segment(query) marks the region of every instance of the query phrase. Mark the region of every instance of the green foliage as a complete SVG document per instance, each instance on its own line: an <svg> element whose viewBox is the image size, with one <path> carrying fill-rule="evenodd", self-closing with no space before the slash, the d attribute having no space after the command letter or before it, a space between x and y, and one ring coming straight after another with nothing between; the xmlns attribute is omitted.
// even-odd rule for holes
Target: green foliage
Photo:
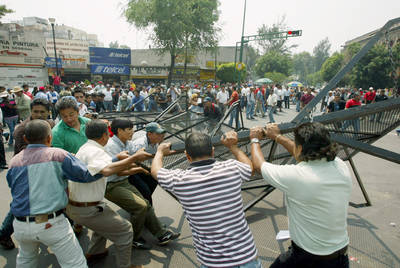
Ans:
<svg viewBox="0 0 400 268"><path fill-rule="evenodd" d="M292 67L292 60L290 56L286 54L282 54L278 52L274 51L271 51L266 54L262 56L257 60L255 68L257 75L262 76L266 73L269 72L276 72L281 73L287 76L289 75Z"/></svg>
<svg viewBox="0 0 400 268"><path fill-rule="evenodd" d="M290 52L290 50L297 47L297 45L288 45L288 39L281 38L281 39L268 38L268 34L279 32L286 31L288 27L287 26L285 21L287 17L283 16L279 18L277 23L275 23L271 26L270 26L263 24L258 30L258 35L265 35L267 36L265 40L259 40L258 43L261 48L265 54L270 52L273 51L285 54Z"/></svg>
<svg viewBox="0 0 400 268"><path fill-rule="evenodd" d="M357 87L367 88L371 86L375 88L389 87L393 85L393 81L390 76L392 70L392 66L390 60L388 49L382 44L378 44L371 48L367 54L363 57L360 60L354 67L352 71L351 78L351 84Z"/></svg>
<svg viewBox="0 0 400 268"><path fill-rule="evenodd" d="M314 72L314 60L311 54L307 52L300 52L302 53L294 54L293 57L293 73L297 76L296 80L302 81L306 81L306 76Z"/></svg>
<svg viewBox="0 0 400 268"><path fill-rule="evenodd" d="M232 63L227 63L218 65L217 68L217 72L216 74L218 79L222 81L224 83L229 82L234 83L232 82L237 82L238 78L239 72L235 67L235 62L230 62ZM246 65L244 65L244 67L240 72L241 80L245 80L247 76Z"/></svg>
<svg viewBox="0 0 400 268"><path fill-rule="evenodd" d="M196 50L199 50L217 46L219 28L215 25L219 17L218 7L220 3L216 0L130 0L127 5L125 12L125 16L129 22L133 24L140 30L151 29L151 38L154 45L158 48L160 53L169 52L171 57L170 76L175 63L175 57L185 49L190 49L192 53ZM169 75L169 84L171 79Z"/></svg>
<svg viewBox="0 0 400 268"><path fill-rule="evenodd" d="M263 76L270 79L275 83L283 84L283 82L287 80L288 77L285 74L277 72L268 72Z"/></svg>
<svg viewBox="0 0 400 268"><path fill-rule="evenodd" d="M322 76L320 71L307 75L306 80L306 84L309 85L317 86L321 86L323 82Z"/></svg>
<svg viewBox="0 0 400 268"><path fill-rule="evenodd" d="M110 42L109 45L110 48L119 48L119 44L118 41L113 41L115 42Z"/></svg>
<svg viewBox="0 0 400 268"><path fill-rule="evenodd" d="M329 51L331 47L331 45L328 38L324 38L326 39L321 40L313 50L314 64L314 70L318 71L321 69L322 65L329 56L330 55Z"/></svg>
<svg viewBox="0 0 400 268"><path fill-rule="evenodd" d="M0 5L0 19L6 15L6 14L13 13L14 11L10 9L8 9L7 10L6 5Z"/></svg>
<svg viewBox="0 0 400 268"><path fill-rule="evenodd" d="M339 53L336 52L324 62L321 68L321 75L323 80L327 82L331 80L341 68L343 64L343 60L344 58L343 54Z"/></svg>

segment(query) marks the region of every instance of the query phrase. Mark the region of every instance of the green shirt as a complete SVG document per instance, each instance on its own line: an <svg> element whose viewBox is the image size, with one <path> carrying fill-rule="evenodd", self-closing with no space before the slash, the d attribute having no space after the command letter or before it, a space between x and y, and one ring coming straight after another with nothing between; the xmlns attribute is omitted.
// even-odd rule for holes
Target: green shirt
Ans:
<svg viewBox="0 0 400 268"><path fill-rule="evenodd" d="M71 153L76 154L80 147L88 140L85 134L86 124L90 119L83 117L79 116L80 126L80 130L79 132L75 129L68 126L65 122L61 120L52 130L53 139L52 140L52 146L63 149Z"/></svg>

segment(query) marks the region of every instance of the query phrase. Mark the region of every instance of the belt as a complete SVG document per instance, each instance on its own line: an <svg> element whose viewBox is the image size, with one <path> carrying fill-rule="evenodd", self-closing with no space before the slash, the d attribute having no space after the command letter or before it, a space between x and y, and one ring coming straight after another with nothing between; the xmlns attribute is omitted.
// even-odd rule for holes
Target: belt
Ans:
<svg viewBox="0 0 400 268"><path fill-rule="evenodd" d="M62 214L64 210L65 209L61 209L57 211L50 214L42 214L34 216L19 216L15 217L18 221L27 222L25 221L32 222L40 223L47 222L49 218L50 219L54 218Z"/></svg>
<svg viewBox="0 0 400 268"><path fill-rule="evenodd" d="M316 255L308 252L301 248L292 241L292 246L298 250L302 251L308 254L313 256L314 259L323 260L332 260L338 258L339 256L346 255L347 253L348 246L347 245L341 249L336 251L329 255Z"/></svg>
<svg viewBox="0 0 400 268"><path fill-rule="evenodd" d="M69 200L69 204L73 206L80 207L86 207L95 206L99 204L100 202L101 201L91 202L78 202L71 200Z"/></svg>

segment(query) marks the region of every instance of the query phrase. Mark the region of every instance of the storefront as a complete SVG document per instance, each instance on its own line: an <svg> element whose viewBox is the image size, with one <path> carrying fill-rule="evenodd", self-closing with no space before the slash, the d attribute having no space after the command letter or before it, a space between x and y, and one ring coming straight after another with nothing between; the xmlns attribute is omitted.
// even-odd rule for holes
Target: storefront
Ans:
<svg viewBox="0 0 400 268"><path fill-rule="evenodd" d="M168 79L168 72L169 68L167 67L153 66L154 67L148 66L134 66L132 67L131 68L131 81L132 79L135 84L140 84L142 83L147 84L151 83L158 84L165 84L167 79Z"/></svg>

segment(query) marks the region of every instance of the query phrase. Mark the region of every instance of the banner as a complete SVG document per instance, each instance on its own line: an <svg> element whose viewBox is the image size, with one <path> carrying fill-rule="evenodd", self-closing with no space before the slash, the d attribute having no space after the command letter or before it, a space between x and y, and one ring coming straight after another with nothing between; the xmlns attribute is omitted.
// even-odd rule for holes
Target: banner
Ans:
<svg viewBox="0 0 400 268"><path fill-rule="evenodd" d="M125 64L130 65L131 63L131 50L129 49L121 49L109 48L93 47L89 47L90 62L91 64L95 63L112 64Z"/></svg>
<svg viewBox="0 0 400 268"><path fill-rule="evenodd" d="M2 39L0 42L0 66L30 67L42 67L43 63L43 50L41 44L36 42L22 41L12 41L8 39Z"/></svg>
<svg viewBox="0 0 400 268"><path fill-rule="evenodd" d="M36 68L29 68L7 67L0 67L0 84L8 88L12 88L15 86L22 86L23 84L27 84L31 87L39 86L43 86L48 83L48 75L46 69Z"/></svg>
<svg viewBox="0 0 400 268"><path fill-rule="evenodd" d="M54 57L46 57L45 60L45 66L48 68L56 68L57 66L56 67L56 62ZM58 68L62 68L62 59L60 58L57 59Z"/></svg>
<svg viewBox="0 0 400 268"><path fill-rule="evenodd" d="M91 73L94 74L107 74L126 75L130 75L130 68L129 66L119 65L99 64L92 64L91 67Z"/></svg>

